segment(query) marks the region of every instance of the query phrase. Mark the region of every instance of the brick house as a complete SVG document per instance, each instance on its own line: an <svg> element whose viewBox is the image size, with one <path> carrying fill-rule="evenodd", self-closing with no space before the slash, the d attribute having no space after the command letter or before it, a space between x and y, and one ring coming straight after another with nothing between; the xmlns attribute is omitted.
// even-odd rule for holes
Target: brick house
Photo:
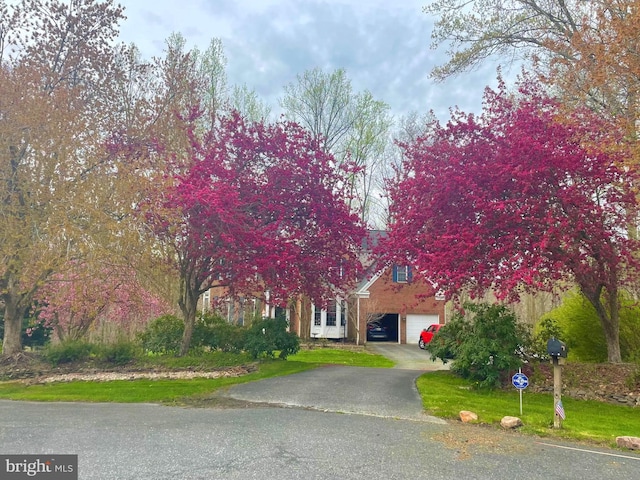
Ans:
<svg viewBox="0 0 640 480"><path fill-rule="evenodd" d="M324 338L336 340L344 339L360 344L367 343L367 324L374 321L385 326L389 335L389 342L417 344L420 332L431 323L445 323L445 300L431 294L432 288L421 279L414 279L410 266L393 266L381 267L372 255L372 250L385 235L384 231L372 230L363 243L361 259L365 268L365 273L353 292L345 299L337 298L324 309L300 302L296 303L295 315L290 316L291 326L302 338Z"/></svg>
<svg viewBox="0 0 640 480"><path fill-rule="evenodd" d="M374 321L383 325L387 330L390 342L417 344L421 330L433 323L445 323L445 300L429 293L433 290L421 279L414 279L410 266L394 266L380 267L370 252L385 235L385 231L370 231L362 246L362 261L366 271L352 293L345 298L335 298L325 306L315 306L307 299L303 298L292 301L287 309L275 308L269 305L268 298L216 302L218 312L227 318L231 323L244 324L256 315L272 317L283 315L287 320L291 329L304 339L319 339L342 340L363 344L367 342L367 324ZM202 297L202 307L204 311L217 299L223 298L224 292L220 289L213 289Z"/></svg>

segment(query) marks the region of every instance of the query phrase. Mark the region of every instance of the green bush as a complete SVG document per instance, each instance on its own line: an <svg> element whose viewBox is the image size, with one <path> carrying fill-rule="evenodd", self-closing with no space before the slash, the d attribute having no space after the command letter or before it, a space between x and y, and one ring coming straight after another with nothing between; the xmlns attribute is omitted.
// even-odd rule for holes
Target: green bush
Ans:
<svg viewBox="0 0 640 480"><path fill-rule="evenodd" d="M227 352L238 353L244 350L247 340L249 330L245 327L225 323L225 324L216 325L214 329L214 336L215 342L213 346L218 349Z"/></svg>
<svg viewBox="0 0 640 480"><path fill-rule="evenodd" d="M264 356L274 358L274 351L280 351L279 358L287 359L286 357L299 351L300 347L300 338L294 333L286 331L287 325L286 320L281 318L275 319L265 319L258 321L254 321L247 333L244 349L254 358L259 358Z"/></svg>
<svg viewBox="0 0 640 480"><path fill-rule="evenodd" d="M594 307L582 294L574 292L565 297L561 306L553 310L543 317L542 322L554 318L561 331L559 338L566 342L570 358L578 361L599 363L608 361L607 346L602 327ZM632 362L640 359L640 307L635 300L626 295L621 295L620 302L620 347L623 360Z"/></svg>
<svg viewBox="0 0 640 480"><path fill-rule="evenodd" d="M126 340L121 340L111 344L101 346L98 353L98 359L104 362L117 365L124 365L131 362L137 358L139 353L139 347L133 342Z"/></svg>
<svg viewBox="0 0 640 480"><path fill-rule="evenodd" d="M32 317L23 319L22 332L22 344L26 347L36 347L43 346L49 342L50 336L53 329L50 325L49 327L44 320L40 320Z"/></svg>
<svg viewBox="0 0 640 480"><path fill-rule="evenodd" d="M564 335L558 321L552 317L544 317L536 326L534 332L535 332L531 348L531 353L537 358L543 360L549 359L547 352L547 343L550 338L556 338L562 341L565 341Z"/></svg>
<svg viewBox="0 0 640 480"><path fill-rule="evenodd" d="M471 334L472 326L471 322L463 315L459 314L455 314L451 320L441 327L439 331L435 334L430 343L426 345L426 350L431 353L432 360L439 358L445 363L456 357L458 349L465 339Z"/></svg>
<svg viewBox="0 0 640 480"><path fill-rule="evenodd" d="M96 352L97 346L88 342L79 340L75 340L71 341L67 341L56 344L51 344L46 347L43 353L45 359L50 363L55 366L60 364L86 360L92 357Z"/></svg>
<svg viewBox="0 0 640 480"><path fill-rule="evenodd" d="M480 388L496 388L508 379L508 374L523 365L522 351L530 345L530 336L526 327L518 323L516 316L512 311L501 305L484 304L464 304L464 312L456 313L451 321L441 328L432 341L429 348L433 357L445 360L453 356L451 370L462 377L472 381Z"/></svg>
<svg viewBox="0 0 640 480"><path fill-rule="evenodd" d="M194 332L192 342L192 347L198 348L207 347L213 350L217 349L222 351L238 353L244 350L247 332L247 328L229 323L223 318L215 314L204 314L198 318L194 327Z"/></svg>
<svg viewBox="0 0 640 480"><path fill-rule="evenodd" d="M139 335L139 339L143 349L146 351L157 353L175 353L179 352L182 340L184 329L184 322L176 316L170 315L164 315L150 322L144 332Z"/></svg>
<svg viewBox="0 0 640 480"><path fill-rule="evenodd" d="M196 347L207 346L212 348L216 348L216 336L215 332L217 327L228 323L223 318L215 314L207 313L199 315L195 322L191 346Z"/></svg>

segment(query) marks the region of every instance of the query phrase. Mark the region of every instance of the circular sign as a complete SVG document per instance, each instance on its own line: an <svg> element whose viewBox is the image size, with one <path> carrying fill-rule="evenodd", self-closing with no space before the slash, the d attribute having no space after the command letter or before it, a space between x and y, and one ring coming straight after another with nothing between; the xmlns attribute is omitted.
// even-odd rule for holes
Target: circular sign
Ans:
<svg viewBox="0 0 640 480"><path fill-rule="evenodd" d="M517 373L513 375L512 379L512 383L516 389L524 389L528 386L529 382L528 378L525 374L521 373Z"/></svg>

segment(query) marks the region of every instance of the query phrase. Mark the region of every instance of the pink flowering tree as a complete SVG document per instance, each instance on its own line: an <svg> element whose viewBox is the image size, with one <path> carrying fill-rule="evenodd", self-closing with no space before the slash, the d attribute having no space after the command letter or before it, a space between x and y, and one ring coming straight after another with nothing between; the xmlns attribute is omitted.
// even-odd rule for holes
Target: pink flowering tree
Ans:
<svg viewBox="0 0 640 480"><path fill-rule="evenodd" d="M179 304L186 325L180 353L185 354L190 345L199 296L213 286L224 286L230 295L269 295L269 303L275 306L285 306L290 299L304 294L320 304L344 291L355 281L359 267L358 250L365 232L356 215L350 212L341 186L349 172L346 166L336 169L332 155L321 150L318 143L301 126L286 122L269 125L246 122L238 113L220 119L219 123L200 140L193 135L188 169L174 177L174 186L164 193L161 201L145 206L146 219L162 243L171 247L167 258L180 277Z"/></svg>
<svg viewBox="0 0 640 480"><path fill-rule="evenodd" d="M477 116L456 112L445 126L433 123L430 134L404 146L405 159L400 178L391 186L392 221L385 249L389 258L413 264L426 277L452 296L464 290L478 295L491 288L501 299L517 300L522 291L549 290L560 285L576 284L596 309L605 334L610 362L621 362L619 335L619 290L638 276L638 241L628 234L638 205L633 190L636 170L621 167L628 156L621 132L608 119L587 110L563 111L562 106L525 80L517 95L510 94L502 84L497 91L486 89L482 114Z"/></svg>
<svg viewBox="0 0 640 480"><path fill-rule="evenodd" d="M93 328L99 324L111 323L125 329L146 324L150 320L169 311L169 306L159 297L151 293L140 284L134 272L127 268L105 267L98 271L89 270L85 264L76 264L67 272L54 275L50 281L40 290L37 296L39 307L38 319L47 325L52 327L60 340L77 340L83 338Z"/></svg>

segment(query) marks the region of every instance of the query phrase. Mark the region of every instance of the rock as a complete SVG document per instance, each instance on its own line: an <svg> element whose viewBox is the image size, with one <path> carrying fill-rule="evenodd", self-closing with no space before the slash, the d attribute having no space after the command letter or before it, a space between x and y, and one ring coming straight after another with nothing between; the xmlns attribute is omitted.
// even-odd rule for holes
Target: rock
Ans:
<svg viewBox="0 0 640 480"><path fill-rule="evenodd" d="M523 424L522 420L520 418L511 416L506 416L501 419L501 426L506 429L513 429L522 426Z"/></svg>
<svg viewBox="0 0 640 480"><path fill-rule="evenodd" d="M473 422L478 420L478 416L474 412L468 411L460 411L459 415L462 422L465 423Z"/></svg>
<svg viewBox="0 0 640 480"><path fill-rule="evenodd" d="M636 437L626 436L621 436L616 438L616 443L618 447L625 448L633 450L640 450L640 438Z"/></svg>

